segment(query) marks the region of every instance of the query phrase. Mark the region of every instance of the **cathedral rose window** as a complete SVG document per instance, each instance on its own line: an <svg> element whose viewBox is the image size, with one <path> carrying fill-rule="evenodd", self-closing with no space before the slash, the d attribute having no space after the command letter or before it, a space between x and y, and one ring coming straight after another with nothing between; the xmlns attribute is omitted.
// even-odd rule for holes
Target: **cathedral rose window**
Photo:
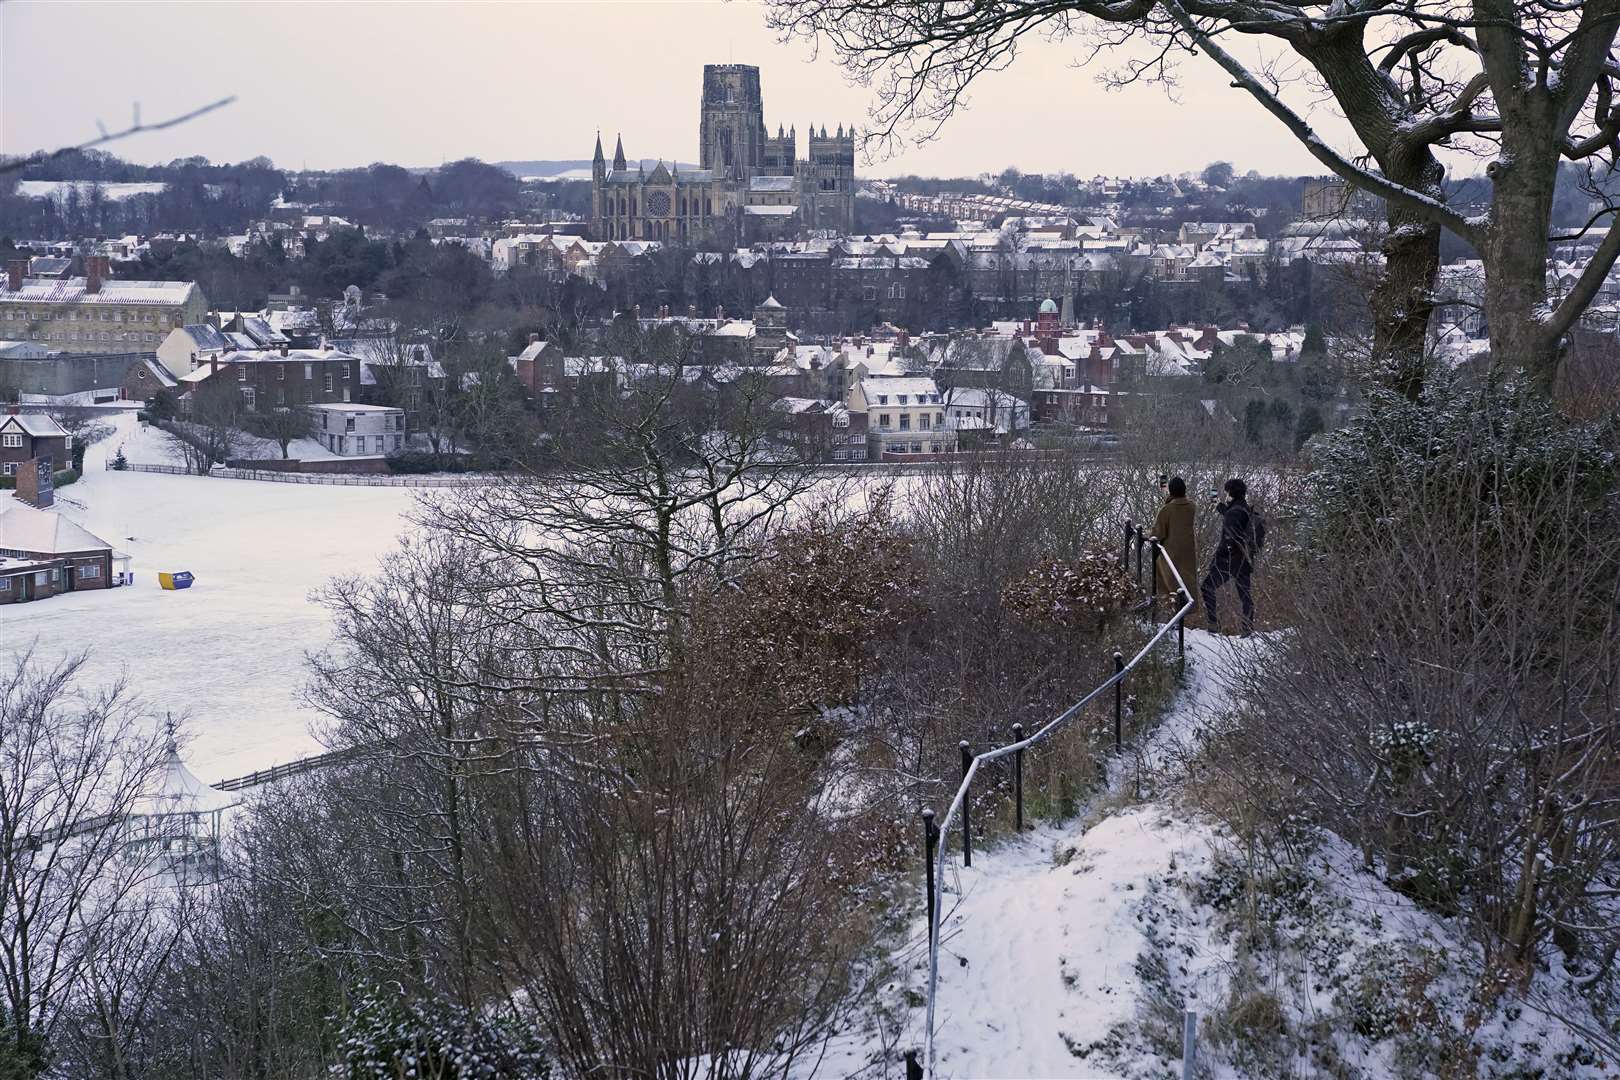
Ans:
<svg viewBox="0 0 1620 1080"><path fill-rule="evenodd" d="M653 216L666 216L671 210L671 201L669 195L661 190L647 195L647 209L649 214Z"/></svg>

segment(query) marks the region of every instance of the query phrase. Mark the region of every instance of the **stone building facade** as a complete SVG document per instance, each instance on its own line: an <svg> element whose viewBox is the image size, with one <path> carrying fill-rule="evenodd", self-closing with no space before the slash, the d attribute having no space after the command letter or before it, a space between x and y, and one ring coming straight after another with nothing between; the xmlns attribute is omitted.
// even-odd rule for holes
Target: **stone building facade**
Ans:
<svg viewBox="0 0 1620 1080"><path fill-rule="evenodd" d="M797 127L766 133L758 67L747 65L705 65L700 110L699 169L680 170L678 163L660 161L651 171L627 164L621 135L610 166L598 135L593 160L591 233L596 241L649 240L667 242L739 244L814 230L849 233L854 227L854 128L809 129L805 158L800 160Z"/></svg>
<svg viewBox="0 0 1620 1080"><path fill-rule="evenodd" d="M112 279L108 257L96 254L85 258L86 276L70 278L36 278L27 276L28 258L10 259L0 283L0 340L37 341L54 352L95 353L154 350L172 328L200 321L208 306L196 283Z"/></svg>

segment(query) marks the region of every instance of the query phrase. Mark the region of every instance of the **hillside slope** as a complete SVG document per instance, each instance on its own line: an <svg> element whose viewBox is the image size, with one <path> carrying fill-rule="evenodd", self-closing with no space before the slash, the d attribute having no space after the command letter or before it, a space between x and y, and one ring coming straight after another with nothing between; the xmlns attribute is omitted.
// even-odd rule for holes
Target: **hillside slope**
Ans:
<svg viewBox="0 0 1620 1080"><path fill-rule="evenodd" d="M1001 843L948 875L940 963L935 1075L957 1077L1163 1077L1180 1074L1182 1006L1200 1013L1200 1077L1385 1077L1390 1076L1601 1077L1617 1072L1577 1031L1602 1025L1557 969L1539 973L1523 998L1480 976L1481 957L1463 930L1390 891L1338 837L1321 836L1308 859L1281 877L1286 888L1248 888L1230 838L1179 797L1181 763L1196 746L1201 721L1228 705L1224 673L1240 649L1267 648L1263 638L1245 642L1188 632L1189 685L1139 752L1117 761L1107 790L1078 821ZM904 1076L903 1052L921 1046L928 963L919 889L915 915L883 978L864 995L850 1028L833 1042L816 1076Z"/></svg>

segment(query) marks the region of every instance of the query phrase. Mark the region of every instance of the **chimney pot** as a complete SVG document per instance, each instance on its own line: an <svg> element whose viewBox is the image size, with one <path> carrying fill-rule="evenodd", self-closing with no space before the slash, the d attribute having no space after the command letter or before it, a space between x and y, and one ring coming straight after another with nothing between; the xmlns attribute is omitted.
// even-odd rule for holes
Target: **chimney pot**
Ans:
<svg viewBox="0 0 1620 1080"><path fill-rule="evenodd" d="M531 332L529 335L528 340L530 344L537 343L540 339L540 335L536 332Z"/></svg>

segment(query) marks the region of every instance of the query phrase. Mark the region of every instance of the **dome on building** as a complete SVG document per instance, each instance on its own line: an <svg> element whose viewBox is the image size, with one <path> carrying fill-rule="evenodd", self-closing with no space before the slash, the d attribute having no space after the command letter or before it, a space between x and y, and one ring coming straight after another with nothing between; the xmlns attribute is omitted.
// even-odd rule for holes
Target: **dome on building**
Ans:
<svg viewBox="0 0 1620 1080"><path fill-rule="evenodd" d="M1040 314L1058 314L1058 306L1051 298L1042 301L1038 310Z"/></svg>

